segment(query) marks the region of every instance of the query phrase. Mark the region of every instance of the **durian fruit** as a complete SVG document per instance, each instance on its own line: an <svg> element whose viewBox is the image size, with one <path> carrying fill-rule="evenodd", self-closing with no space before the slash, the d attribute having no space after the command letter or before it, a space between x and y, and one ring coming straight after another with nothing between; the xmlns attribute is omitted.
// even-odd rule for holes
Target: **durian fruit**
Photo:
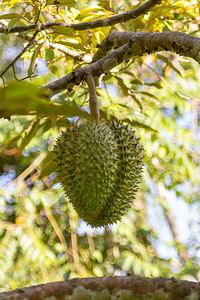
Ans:
<svg viewBox="0 0 200 300"><path fill-rule="evenodd" d="M56 169L59 181L61 182L66 194L81 218L93 227L103 226L117 222L126 212L130 206L136 193L141 176L143 165L143 149L135 132L121 122L115 120L111 122L95 122L87 121L80 125L69 128L58 137L54 149Z"/></svg>

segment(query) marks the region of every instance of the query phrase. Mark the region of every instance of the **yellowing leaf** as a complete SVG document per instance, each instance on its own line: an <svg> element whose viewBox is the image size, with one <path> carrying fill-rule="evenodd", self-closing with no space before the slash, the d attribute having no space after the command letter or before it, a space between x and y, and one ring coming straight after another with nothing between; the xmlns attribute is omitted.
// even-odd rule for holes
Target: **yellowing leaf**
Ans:
<svg viewBox="0 0 200 300"><path fill-rule="evenodd" d="M15 5L15 4L19 2L18 0L11 0L11 7Z"/></svg>
<svg viewBox="0 0 200 300"><path fill-rule="evenodd" d="M71 28L66 26L67 27L63 27L62 25L62 27L58 25L54 25L53 27L52 25L52 29L54 29L54 32L60 34L66 35L69 36L73 36L73 38L76 34L75 30Z"/></svg>

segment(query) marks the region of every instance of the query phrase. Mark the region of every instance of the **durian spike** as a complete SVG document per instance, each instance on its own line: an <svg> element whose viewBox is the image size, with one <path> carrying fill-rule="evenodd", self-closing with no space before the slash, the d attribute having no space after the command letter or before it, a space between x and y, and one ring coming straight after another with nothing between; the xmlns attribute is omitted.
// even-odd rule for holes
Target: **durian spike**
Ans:
<svg viewBox="0 0 200 300"><path fill-rule="evenodd" d="M100 117L99 110L99 105L96 93L96 91L94 79L91 73L88 73L87 76L86 80L89 88L90 97L89 100L90 112L94 119L98 122Z"/></svg>

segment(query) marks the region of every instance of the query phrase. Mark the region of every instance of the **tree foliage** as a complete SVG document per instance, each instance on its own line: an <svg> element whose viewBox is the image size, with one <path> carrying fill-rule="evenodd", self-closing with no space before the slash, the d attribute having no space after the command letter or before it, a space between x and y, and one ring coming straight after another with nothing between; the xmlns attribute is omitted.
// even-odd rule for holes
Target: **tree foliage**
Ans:
<svg viewBox="0 0 200 300"><path fill-rule="evenodd" d="M200 276L199 269L200 257L199 253L200 243L198 238L199 226L198 216L200 191L199 144L199 59L199 1L169 0L159 4L159 1L99 0L90 2L67 0L25 1L3 0L1 6L0 25L1 71L2 87L0 91L0 124L1 128L0 145L0 252L0 286L2 291L24 286L78 277L117 275L139 275L153 277L167 277L174 276L180 279L198 280ZM101 118L109 120L114 117L123 121L133 128L140 137L145 150L145 165L142 182L137 197L127 215L115 225L105 228L93 229L85 226L65 196L56 176L51 153L56 138L61 131L82 119L90 119L88 103L89 98L85 75L90 70L95 78ZM165 40L160 48L153 48L156 35L149 38L149 32L166 33L160 37L175 37L175 41ZM127 42L125 33L131 31L138 33L132 40ZM139 40L143 31L148 38L144 43ZM126 55L130 51L125 61L121 51ZM188 35L173 35L177 32ZM183 44L180 47L179 36Z"/></svg>

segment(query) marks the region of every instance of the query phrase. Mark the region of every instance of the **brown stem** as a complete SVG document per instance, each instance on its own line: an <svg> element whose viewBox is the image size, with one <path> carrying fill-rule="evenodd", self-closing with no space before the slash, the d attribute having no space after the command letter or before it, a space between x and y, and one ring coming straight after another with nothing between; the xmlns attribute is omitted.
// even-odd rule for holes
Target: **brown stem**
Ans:
<svg viewBox="0 0 200 300"><path fill-rule="evenodd" d="M90 112L91 114L98 123L99 120L99 116L100 118L99 111L99 105L97 97L96 92L95 84L93 76L89 73L88 75L87 73L87 79L86 79L89 89L90 96L89 100Z"/></svg>

